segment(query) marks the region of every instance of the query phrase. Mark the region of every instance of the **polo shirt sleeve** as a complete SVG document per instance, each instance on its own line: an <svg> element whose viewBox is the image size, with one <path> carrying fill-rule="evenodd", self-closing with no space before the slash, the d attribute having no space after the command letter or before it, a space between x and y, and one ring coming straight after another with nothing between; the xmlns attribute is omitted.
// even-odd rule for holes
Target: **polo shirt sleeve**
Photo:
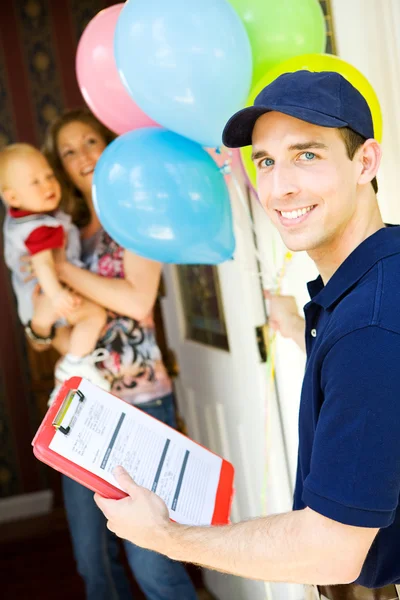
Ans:
<svg viewBox="0 0 400 600"><path fill-rule="evenodd" d="M25 241L25 245L30 254L33 255L45 250L50 250L62 248L64 244L64 230L61 225L56 227L48 226L41 226L32 231Z"/></svg>
<svg viewBox="0 0 400 600"><path fill-rule="evenodd" d="M393 522L400 495L400 334L375 326L369 326L362 329L351 332L336 342L326 355L321 368L321 385L324 399L317 423L312 451L310 472L304 481L303 501L310 508L327 517L348 525L368 527L387 527Z"/></svg>

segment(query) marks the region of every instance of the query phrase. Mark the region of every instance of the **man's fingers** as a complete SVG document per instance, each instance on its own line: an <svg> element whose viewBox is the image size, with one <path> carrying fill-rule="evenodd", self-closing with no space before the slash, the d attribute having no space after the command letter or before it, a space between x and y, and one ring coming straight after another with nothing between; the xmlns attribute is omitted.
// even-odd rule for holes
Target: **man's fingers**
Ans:
<svg viewBox="0 0 400 600"><path fill-rule="evenodd" d="M266 299L270 299L272 297L272 293L268 289L264 289L263 292L265 300Z"/></svg>
<svg viewBox="0 0 400 600"><path fill-rule="evenodd" d="M113 470L113 474L116 480L123 490L124 490L131 498L140 487L133 480L127 472L122 466L118 466ZM127 501L131 502L129 497L119 500L107 499L96 493L94 496L94 500L98 507L104 514L109 521L115 513L117 506L121 506L121 504Z"/></svg>
<svg viewBox="0 0 400 600"><path fill-rule="evenodd" d="M99 494L95 492L94 499L94 500L99 509L103 512L107 519L111 519L112 508L114 504L116 501L115 500L111 500L103 497Z"/></svg>
<svg viewBox="0 0 400 600"><path fill-rule="evenodd" d="M277 321L269 319L268 323L270 328L275 331L278 331L279 329L279 323Z"/></svg>
<svg viewBox="0 0 400 600"><path fill-rule="evenodd" d="M118 483L123 489L126 492L130 495L135 493L139 487L127 472L122 466L117 466L113 471L113 475Z"/></svg>
<svg viewBox="0 0 400 600"><path fill-rule="evenodd" d="M106 524L107 529L113 533L117 533L116 532L112 526L111 522L108 520Z"/></svg>

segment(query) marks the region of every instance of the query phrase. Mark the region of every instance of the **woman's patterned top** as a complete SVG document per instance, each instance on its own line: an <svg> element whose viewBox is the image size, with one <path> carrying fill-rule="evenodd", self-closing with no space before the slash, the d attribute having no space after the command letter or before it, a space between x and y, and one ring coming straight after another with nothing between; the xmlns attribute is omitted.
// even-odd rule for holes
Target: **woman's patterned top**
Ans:
<svg viewBox="0 0 400 600"><path fill-rule="evenodd" d="M98 365L104 375L111 383L111 392L131 404L141 404L169 394L172 390L172 384L162 360L161 353L156 340L153 316L149 315L145 320L139 322L131 318L109 313L107 324L98 342L97 347L108 349L109 357L103 362ZM83 242L84 254L83 258L90 267L91 271L102 276L112 278L124 278L124 266L123 261L124 249L115 242L105 231L101 230L97 235Z"/></svg>

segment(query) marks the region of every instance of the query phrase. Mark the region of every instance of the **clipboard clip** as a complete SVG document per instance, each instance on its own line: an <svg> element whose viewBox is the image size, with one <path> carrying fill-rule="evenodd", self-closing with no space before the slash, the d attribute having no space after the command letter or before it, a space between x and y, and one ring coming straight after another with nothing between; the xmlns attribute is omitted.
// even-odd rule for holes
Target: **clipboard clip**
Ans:
<svg viewBox="0 0 400 600"><path fill-rule="evenodd" d="M68 435L70 431L72 426L76 419L77 413L80 409L80 404L84 401L85 397L83 393L78 389L72 389L68 391L68 392L58 411L56 416L52 424L55 428L65 435ZM71 404L75 397L77 397L79 401L78 405L75 412L72 417L70 422L68 426L64 427L62 424L64 418Z"/></svg>

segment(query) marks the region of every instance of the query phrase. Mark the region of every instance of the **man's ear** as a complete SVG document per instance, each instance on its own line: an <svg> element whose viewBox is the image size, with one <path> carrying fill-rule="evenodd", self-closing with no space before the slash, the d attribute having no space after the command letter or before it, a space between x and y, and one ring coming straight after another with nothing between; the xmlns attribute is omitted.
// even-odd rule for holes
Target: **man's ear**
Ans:
<svg viewBox="0 0 400 600"><path fill-rule="evenodd" d="M381 146L375 139L368 139L358 151L358 159L360 163L360 174L358 180L358 184L363 185L370 183L376 176L379 168L382 154Z"/></svg>
<svg viewBox="0 0 400 600"><path fill-rule="evenodd" d="M17 198L15 191L11 188L7 188L2 190L2 195L6 204L14 208L19 208L20 204Z"/></svg>

